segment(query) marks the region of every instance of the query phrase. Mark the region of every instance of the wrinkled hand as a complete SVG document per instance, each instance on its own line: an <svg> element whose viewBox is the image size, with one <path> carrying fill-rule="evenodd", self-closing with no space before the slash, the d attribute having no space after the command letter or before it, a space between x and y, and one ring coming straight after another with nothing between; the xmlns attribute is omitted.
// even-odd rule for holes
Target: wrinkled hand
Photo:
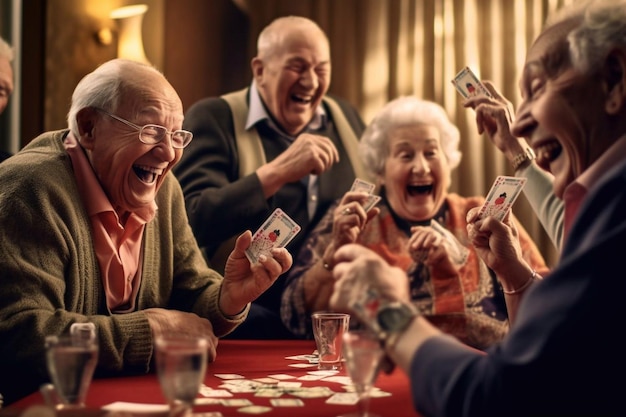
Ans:
<svg viewBox="0 0 626 417"><path fill-rule="evenodd" d="M297 181L309 174L319 175L332 167L335 163L339 162L339 153L335 146L329 138L323 136L306 133L303 133L297 137L295 141L281 154L268 164L276 172L281 173L285 173L284 183Z"/></svg>
<svg viewBox="0 0 626 417"><path fill-rule="evenodd" d="M481 208L477 207L470 210L466 216L467 222L467 230L470 240L474 246L478 255L486 264L490 268L497 274L506 276L506 270L512 268L513 264L522 264L526 265L526 261L524 260L519 240L519 233L509 211L502 222L490 216L484 218L479 220L478 215Z"/></svg>
<svg viewBox="0 0 626 417"><path fill-rule="evenodd" d="M335 266L333 270L333 276L336 280L333 293L329 303L332 309L359 315L353 308L359 299L364 294L371 288L378 292L382 298L394 301L410 302L408 277L404 271L397 267L392 267L381 257L373 251L358 244L346 244L336 251L334 257ZM369 325L366 317L359 316L360 320Z"/></svg>
<svg viewBox="0 0 626 417"><path fill-rule="evenodd" d="M254 300L272 285L280 275L287 271L292 266L292 255L284 248L275 248L270 251L271 256L260 255L257 263L251 265L244 251L251 245L252 233L248 230L238 237L234 248L229 256L225 266L225 270L220 297L220 308L225 315L235 315L242 311L246 305Z"/></svg>
<svg viewBox="0 0 626 417"><path fill-rule="evenodd" d="M363 205L367 199L367 194L363 192L352 191L348 191L342 198L339 205L334 209L333 216L332 240L325 252L324 259L328 260L335 250L344 245L350 243L355 243L368 222L379 214L380 210L378 207L373 207L367 212L364 211Z"/></svg>
<svg viewBox="0 0 626 417"><path fill-rule="evenodd" d="M490 98L484 95L480 95L471 97L464 103L464 107L470 107L474 109L476 113L476 121L479 135L485 133L494 145L511 160L526 147L524 138L515 137L511 132L510 127L513 123L514 119L514 110L511 102L501 95L500 93L490 81L484 81L484 85L495 98Z"/></svg>
<svg viewBox="0 0 626 417"><path fill-rule="evenodd" d="M155 339L159 336L169 333L184 333L191 336L200 336L205 337L208 341L208 360L213 361L216 356L216 350L218 343L218 339L213 332L212 324L209 320L201 317L193 313L157 308L150 308L143 311L147 318L152 331L153 339Z"/></svg>
<svg viewBox="0 0 626 417"><path fill-rule="evenodd" d="M429 226L415 226L410 229L412 234L409 239L408 246L409 252L412 258L415 262L422 263L436 270L441 274L452 275L456 274L462 265L456 263L451 251L451 247L447 242L445 237Z"/></svg>

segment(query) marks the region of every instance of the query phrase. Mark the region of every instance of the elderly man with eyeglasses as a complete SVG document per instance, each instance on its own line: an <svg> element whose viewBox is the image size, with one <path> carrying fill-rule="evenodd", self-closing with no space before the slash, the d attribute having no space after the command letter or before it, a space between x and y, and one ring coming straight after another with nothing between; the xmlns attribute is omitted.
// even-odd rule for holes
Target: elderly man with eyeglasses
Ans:
<svg viewBox="0 0 626 417"><path fill-rule="evenodd" d="M194 135L182 129L183 106L177 93L160 72L150 66L126 60L111 60L80 80L74 92L68 116L69 129L42 134L4 163L0 175L0 357L0 390L9 404L34 390L49 378L45 370L44 337L67 332L72 324L89 322L95 325L100 347L97 375L146 372L151 368L154 339L161 334L175 331L209 338L209 360L215 359L218 338L235 329L246 317L250 304L292 265L291 255L284 249L274 249L269 256L261 256L258 263L251 265L244 253L251 241L250 230L241 234L227 262L225 276L221 275L207 266L188 223L181 188L170 170L179 160Z"/></svg>

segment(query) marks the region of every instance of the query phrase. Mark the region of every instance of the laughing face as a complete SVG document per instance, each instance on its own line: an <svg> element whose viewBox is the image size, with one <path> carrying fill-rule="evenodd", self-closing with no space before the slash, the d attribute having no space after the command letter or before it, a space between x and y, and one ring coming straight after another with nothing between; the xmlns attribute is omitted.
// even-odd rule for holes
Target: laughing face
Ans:
<svg viewBox="0 0 626 417"><path fill-rule="evenodd" d="M8 104L9 98L12 92L14 87L13 82L13 70L10 62L4 57L0 57L0 113L2 113L5 109Z"/></svg>
<svg viewBox="0 0 626 417"><path fill-rule="evenodd" d="M111 202L118 212L134 211L152 203L166 175L182 156L182 149L173 149L170 134L157 144L143 144L139 138L139 131L90 107L79 112L81 131L80 141L86 151L98 179ZM133 94L133 99L121 100L121 105L111 113L140 126L151 124L162 125L170 131L181 129L183 118L182 103L171 86L160 75L142 73L144 85L150 85L150 91L142 91L142 94ZM92 125L91 129L83 128Z"/></svg>
<svg viewBox="0 0 626 417"><path fill-rule="evenodd" d="M569 58L566 35L577 22L565 21L544 31L529 50L522 78L520 82L523 100L518 110L516 121L512 127L512 133L517 136L524 136L536 153L538 166L554 174L554 193L561 199L565 188L590 166L606 148L608 135L605 128L608 124L604 110L606 96L598 74L583 74L572 67Z"/></svg>
<svg viewBox="0 0 626 417"><path fill-rule="evenodd" d="M450 183L450 169L445 155L441 147L439 130L435 126L420 124L414 124L391 129L388 135L388 156L386 157L382 182L385 186L387 198L391 207L397 215L406 220L413 221L427 220L433 217L441 207L446 196Z"/></svg>
<svg viewBox="0 0 626 417"><path fill-rule="evenodd" d="M331 79L331 70L329 46L324 34L317 29L309 27L299 28L293 27L281 34L274 48L265 57L258 57L253 60L252 65L255 78L261 96L270 113L286 133L294 136L301 132L314 116L316 110L329 87Z"/></svg>

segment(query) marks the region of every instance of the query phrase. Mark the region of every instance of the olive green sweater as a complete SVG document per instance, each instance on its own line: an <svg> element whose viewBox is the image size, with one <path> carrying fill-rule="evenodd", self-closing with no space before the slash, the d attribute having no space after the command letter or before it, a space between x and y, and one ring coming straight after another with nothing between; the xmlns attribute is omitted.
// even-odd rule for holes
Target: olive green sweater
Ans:
<svg viewBox="0 0 626 417"><path fill-rule="evenodd" d="M72 323L89 321L96 325L100 348L97 375L149 371L153 351L152 333L143 309L157 307L193 312L211 320L216 336L224 336L245 319L246 311L232 320L224 316L218 306L221 275L209 268L203 258L188 223L181 189L175 177L169 173L157 195L158 210L154 219L146 225L143 242L142 275L134 312L114 315L108 310L96 255L93 248L90 222L78 192L71 163L61 141L69 133L65 130L42 134L17 154L0 165L0 391L8 403L38 388L40 384L49 380L45 366L44 341L45 335L65 333Z"/></svg>

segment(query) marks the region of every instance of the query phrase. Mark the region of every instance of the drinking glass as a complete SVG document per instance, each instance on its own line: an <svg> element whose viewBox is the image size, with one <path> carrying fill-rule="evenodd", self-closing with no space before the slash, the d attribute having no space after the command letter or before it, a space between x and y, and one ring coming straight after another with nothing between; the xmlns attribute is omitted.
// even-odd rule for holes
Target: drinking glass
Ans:
<svg viewBox="0 0 626 417"><path fill-rule="evenodd" d="M86 395L89 388L98 359L98 343L94 332L89 333L73 332L67 335L55 336L48 336L45 340L46 362L48 371L53 383L42 386L42 391L50 405L58 409L84 408Z"/></svg>
<svg viewBox="0 0 626 417"><path fill-rule="evenodd" d="M208 342L207 338L176 334L158 336L155 342L157 373L162 392L170 407L170 417L191 416L194 402L205 376L208 357Z"/></svg>
<svg viewBox="0 0 626 417"><path fill-rule="evenodd" d="M342 361L342 336L348 330L350 317L348 314L328 312L316 312L312 314L312 321L313 331L319 358L318 369L325 370L334 370L341 369Z"/></svg>
<svg viewBox="0 0 626 417"><path fill-rule="evenodd" d="M343 352L346 363L347 372L351 379L355 390L358 396L358 412L350 413L338 417L379 417L378 415L369 413L369 408L370 392L376 380L384 353L379 340L375 334L368 330L359 329L346 332L343 336Z"/></svg>

